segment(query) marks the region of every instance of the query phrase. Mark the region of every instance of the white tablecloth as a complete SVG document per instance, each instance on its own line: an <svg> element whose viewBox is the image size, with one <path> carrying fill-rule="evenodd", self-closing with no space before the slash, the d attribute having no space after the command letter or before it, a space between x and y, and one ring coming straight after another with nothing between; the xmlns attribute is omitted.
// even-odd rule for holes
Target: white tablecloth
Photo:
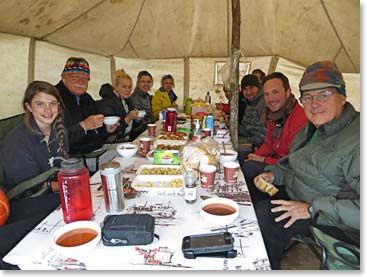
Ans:
<svg viewBox="0 0 367 277"><path fill-rule="evenodd" d="M155 233L161 236L159 240L155 239L152 244L140 246L128 246L106 247L101 241L94 250L86 254L84 259L76 260L61 256L51 248L50 240L53 232L64 225L61 207L57 209L48 216L13 249L4 257L4 261L12 264L16 264L22 269L37 270L48 269L126 270L270 270L268 258L252 204L248 199L248 191L241 171L240 173L237 186L225 187L222 172L216 172L215 190L206 190L198 186L198 197L196 203L188 204L184 201L183 191L172 193L165 191L158 193L147 193L142 192L129 199L125 198L125 208L123 213L140 212L147 212L153 215L156 220ZM181 249L182 237L189 235L217 232L227 230L233 234L235 248L238 252L236 258L214 258L198 257L194 259L184 259ZM240 214L236 221L228 226L212 226L199 215L199 207L202 200L201 196L214 196L216 195L234 198L240 202ZM100 188L100 176L98 172L91 178L92 196L95 222L101 223L107 214L104 207L103 192ZM122 165L124 182L126 184L132 181L135 175L135 171L141 164L150 163L146 158L138 157L128 158L118 157L114 159Z"/></svg>

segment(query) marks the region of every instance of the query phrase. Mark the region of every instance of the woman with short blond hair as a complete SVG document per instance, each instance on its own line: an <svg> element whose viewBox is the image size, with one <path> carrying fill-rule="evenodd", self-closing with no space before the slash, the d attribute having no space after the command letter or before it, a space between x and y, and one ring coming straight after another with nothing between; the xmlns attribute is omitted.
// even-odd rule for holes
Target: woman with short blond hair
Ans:
<svg viewBox="0 0 367 277"><path fill-rule="evenodd" d="M132 140L136 137L134 133L138 130L140 123L134 120L138 116L138 111L132 103L130 99L132 88L132 78L122 69L117 69L114 73L113 85L107 83L102 85L99 93L102 98L97 104L98 111L105 116L117 116L121 118L120 125L114 133L113 142L118 142Z"/></svg>

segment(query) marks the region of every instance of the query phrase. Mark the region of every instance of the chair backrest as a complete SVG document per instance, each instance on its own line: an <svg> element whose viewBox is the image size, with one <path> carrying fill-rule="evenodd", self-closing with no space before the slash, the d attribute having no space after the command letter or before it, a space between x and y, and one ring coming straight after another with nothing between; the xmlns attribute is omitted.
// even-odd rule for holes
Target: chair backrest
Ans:
<svg viewBox="0 0 367 277"><path fill-rule="evenodd" d="M2 119L0 119L0 146L7 135L14 127L18 125L24 120L25 114L23 113L17 115Z"/></svg>
<svg viewBox="0 0 367 277"><path fill-rule="evenodd" d="M3 141L11 130L22 122L24 119L25 114L23 113L17 115L2 119L0 119L0 149L1 149ZM0 161L0 187L3 188L2 186L4 178L4 173L3 168L1 162L1 158Z"/></svg>
<svg viewBox="0 0 367 277"><path fill-rule="evenodd" d="M311 227L311 232L317 244L322 248L323 254L323 262L329 270L360 270L360 251L359 247L337 239L328 235L319 229L315 227Z"/></svg>

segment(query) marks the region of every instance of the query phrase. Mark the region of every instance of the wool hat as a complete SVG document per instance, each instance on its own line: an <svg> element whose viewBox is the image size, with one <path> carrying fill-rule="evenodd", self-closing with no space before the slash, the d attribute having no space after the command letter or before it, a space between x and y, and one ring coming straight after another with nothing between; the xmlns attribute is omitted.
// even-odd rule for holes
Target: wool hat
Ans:
<svg viewBox="0 0 367 277"><path fill-rule="evenodd" d="M248 74L243 77L241 81L241 87L242 91L246 86L255 86L259 88L260 89L261 87L257 77L251 74Z"/></svg>
<svg viewBox="0 0 367 277"><path fill-rule="evenodd" d="M67 74L78 73L86 75L87 78L90 79L90 70L88 62L83 58L79 57L70 57L66 62L64 69L62 73L63 74Z"/></svg>
<svg viewBox="0 0 367 277"><path fill-rule="evenodd" d="M342 74L335 63L331 61L320 61L322 62L317 62L308 66L305 71L300 81L299 86L301 97L305 91L316 90L332 87L335 87L341 95L346 96L345 83Z"/></svg>

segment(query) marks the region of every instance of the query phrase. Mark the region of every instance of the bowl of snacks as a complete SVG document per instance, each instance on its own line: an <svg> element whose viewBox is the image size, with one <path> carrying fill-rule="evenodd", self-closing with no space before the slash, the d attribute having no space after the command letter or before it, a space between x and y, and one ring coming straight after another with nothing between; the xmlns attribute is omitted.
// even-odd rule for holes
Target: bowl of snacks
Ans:
<svg viewBox="0 0 367 277"><path fill-rule="evenodd" d="M107 125L113 125L117 123L120 118L121 117L115 116L106 116L108 117L104 117L104 124Z"/></svg>
<svg viewBox="0 0 367 277"><path fill-rule="evenodd" d="M233 222L239 215L239 205L234 201L230 199L226 198L217 197L213 197L205 200L201 203L200 208L200 215L208 222L213 226L224 226L229 224Z"/></svg>
<svg viewBox="0 0 367 277"><path fill-rule="evenodd" d="M121 143L116 146L116 150L119 154L120 155L124 157L132 157L136 154L138 150L138 146L136 144L130 143Z"/></svg>
<svg viewBox="0 0 367 277"><path fill-rule="evenodd" d="M101 239L101 228L99 224L95 222L91 221L77 221L65 225L56 230L51 236L51 246L60 254L68 258L82 259L95 248Z"/></svg>

